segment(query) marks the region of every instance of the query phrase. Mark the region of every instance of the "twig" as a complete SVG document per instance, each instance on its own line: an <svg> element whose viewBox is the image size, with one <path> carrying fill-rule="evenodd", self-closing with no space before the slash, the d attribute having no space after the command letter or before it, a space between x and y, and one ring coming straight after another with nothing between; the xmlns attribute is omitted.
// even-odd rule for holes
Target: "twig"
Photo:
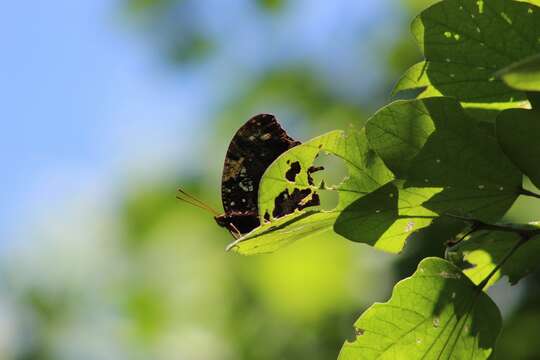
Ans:
<svg viewBox="0 0 540 360"><path fill-rule="evenodd" d="M496 266L477 286L478 289L481 290L486 286L491 278L521 246L527 242L527 241L531 238L527 236L521 236L520 240L519 240L505 256Z"/></svg>
<svg viewBox="0 0 540 360"><path fill-rule="evenodd" d="M487 223L483 221L477 219L451 214L444 214L444 215L460 220L470 223L474 231L487 230L516 233L523 237L527 237L528 238L540 234L540 228L519 228L514 225L496 224Z"/></svg>

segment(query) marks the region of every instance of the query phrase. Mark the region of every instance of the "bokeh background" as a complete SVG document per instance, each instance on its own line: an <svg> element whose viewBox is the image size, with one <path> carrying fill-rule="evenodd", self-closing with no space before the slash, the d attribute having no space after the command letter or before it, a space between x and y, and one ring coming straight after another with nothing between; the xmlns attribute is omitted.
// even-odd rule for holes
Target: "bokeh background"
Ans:
<svg viewBox="0 0 540 360"><path fill-rule="evenodd" d="M175 200L175 189L180 185L216 208L220 204L220 175L225 151L235 130L254 113L274 112L293 137L304 140L328 130L362 124L373 111L390 100L390 89L401 73L420 58L408 28L413 15L433 1L421 0L308 1L304 0L93 0L45 2L5 2L0 13L0 38L3 50L0 59L0 163L0 359L147 359L216 360L335 359L343 340L353 337L353 322L371 302L387 300L394 282L412 272L419 258L429 254L442 255L441 241L428 237L412 241L402 256L390 256L340 238L311 238L267 256L243 257L224 252L231 235L216 226L210 215ZM504 313L507 329L501 338L500 359L538 359L535 338L540 330L540 281L534 276L512 288L503 282L490 291ZM535 220L540 208L521 200L508 217Z"/></svg>

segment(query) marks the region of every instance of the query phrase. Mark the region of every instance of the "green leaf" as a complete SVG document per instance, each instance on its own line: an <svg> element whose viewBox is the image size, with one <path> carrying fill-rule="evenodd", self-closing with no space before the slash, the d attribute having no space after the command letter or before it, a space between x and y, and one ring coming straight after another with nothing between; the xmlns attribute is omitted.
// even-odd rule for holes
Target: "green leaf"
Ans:
<svg viewBox="0 0 540 360"><path fill-rule="evenodd" d="M401 281L395 285L391 299L387 302L372 305L355 323L357 337L355 341L345 343L339 355L339 360L376 359L474 359L487 359L492 352L501 327L501 315L495 303L483 292L479 289L454 265L442 259L436 258L426 258L419 265L417 270L411 277Z"/></svg>
<svg viewBox="0 0 540 360"><path fill-rule="evenodd" d="M320 152L327 152L343 160L350 176L334 190L339 191L339 200L338 209L342 208L359 197L369 193L383 184L393 179L393 175L373 150L369 149L364 129L360 130L351 129L347 132L336 130L315 138L289 150L280 156L264 173L260 183L259 200L259 214L262 218L266 213L272 214L275 204L275 199L284 191L291 193L296 189L310 189L314 191L320 188L320 184L310 184L308 170ZM292 181L287 179L287 173L294 162L299 164L300 170Z"/></svg>
<svg viewBox="0 0 540 360"><path fill-rule="evenodd" d="M328 232L332 232L332 228L339 212L335 211L305 211L301 212L296 212L265 223L248 234L228 245L227 250L232 251L244 255L253 255L271 253L280 249L298 240L319 234Z"/></svg>
<svg viewBox="0 0 540 360"><path fill-rule="evenodd" d="M414 65L408 69L405 73L399 80L392 91L392 97L403 91L410 90L419 89L423 89L422 93L418 97L420 98L428 96L441 96L442 94L435 89L431 84L428 76L426 70L428 65L425 60Z"/></svg>
<svg viewBox="0 0 540 360"><path fill-rule="evenodd" d="M469 267L462 271L477 285L486 278L521 239L518 233L495 231L482 231L476 233L469 239L461 243L452 251L457 253L459 259L465 262ZM488 283L484 289L492 285L504 276L508 276L509 283L514 284L537 268L540 263L540 236L535 236L521 246L502 266L490 279Z"/></svg>
<svg viewBox="0 0 540 360"><path fill-rule="evenodd" d="M394 96L403 91L414 90L418 89L422 90L416 98L420 99L439 96L443 96L442 93L432 86L426 72L428 64L424 61L414 65L406 71L394 88L392 94ZM482 122L481 125L488 129L494 123L496 118L500 112L507 109L514 108L527 104L527 101L517 102L510 102L485 103L471 102L462 102L463 107L469 117Z"/></svg>
<svg viewBox="0 0 540 360"><path fill-rule="evenodd" d="M261 180L259 191L259 210L261 218L266 214L272 214L276 197L284 191L290 191L308 189L315 192L321 188L323 184L310 184L308 170L321 150L330 153L343 160L348 171L349 175L343 182L331 190L337 191L339 195L339 202L335 209L327 211L321 209L298 211L292 214L276 219L271 219L258 228L229 245L229 249L242 254L248 255L260 253L272 252L299 239L323 232L332 232L334 223L341 210L357 199L373 191L393 179L393 175L373 150L369 149L364 129L360 130L351 129L349 132L333 131L315 138L289 150L276 159L265 172ZM293 182L287 174L292 164L298 162L299 168Z"/></svg>
<svg viewBox="0 0 540 360"><path fill-rule="evenodd" d="M425 63L412 67L395 87L397 91L427 86L428 93L422 96L432 96L438 93L447 96L451 96L461 101L478 103L491 102L510 102L522 100L526 97L523 93L510 88L502 81L494 76L496 72L520 60L540 52L540 29L537 25L540 21L540 8L532 4L507 0L445 0L437 3L422 12L412 23L412 32L425 56Z"/></svg>
<svg viewBox="0 0 540 360"><path fill-rule="evenodd" d="M423 89L416 98L420 99L439 96L443 95L432 86L427 75L426 70L428 66L425 61L413 66L403 75L393 90L393 96L402 91L417 89ZM493 125L497 117L501 111L519 106L523 106L527 102L523 101L522 103L511 102L495 103L470 103L462 102L463 107L468 116L478 121L480 125L484 127L489 132L493 132L494 126Z"/></svg>
<svg viewBox="0 0 540 360"><path fill-rule="evenodd" d="M540 6L540 0L518 0L516 1L532 4L538 6Z"/></svg>
<svg viewBox="0 0 540 360"><path fill-rule="evenodd" d="M467 116L477 121L479 126L483 127L483 129L488 131L493 137L495 132L494 130L496 118L503 110L519 107L525 107L530 104L526 101L521 102L503 103L461 103Z"/></svg>
<svg viewBox="0 0 540 360"><path fill-rule="evenodd" d="M394 253L400 252L404 246L408 237L415 231L428 227L436 217L443 215L455 215L471 217L486 221L496 221L507 211L519 194L522 177L518 170L502 152L495 138L476 126L474 121L468 118L457 101L449 98L440 97L409 101L398 101L380 110L367 123L366 132L369 143L394 173L398 179L351 203L341 211L334 225L335 232L353 241L363 242L382 250Z"/></svg>
<svg viewBox="0 0 540 360"><path fill-rule="evenodd" d="M403 188L403 182L395 181L384 186L352 203L339 214L334 226L335 232L353 241L362 242L384 251L395 253L400 252L404 246L407 239L413 232L429 226L438 214L422 206L424 202L439 192L441 189L427 188Z"/></svg>
<svg viewBox="0 0 540 360"><path fill-rule="evenodd" d="M404 187L423 188L438 188L438 192L423 203L424 207L440 215L445 214L471 216L488 222L498 220L512 204L520 192L522 175L501 150L497 140L479 128L473 120L467 117L459 103L451 98L438 97L418 100L394 102L377 112L367 123L366 132L370 145L399 179L405 180Z"/></svg>
<svg viewBox="0 0 540 360"><path fill-rule="evenodd" d="M513 64L501 70L498 74L507 85L515 89L526 91L540 91L540 55L535 55Z"/></svg>
<svg viewBox="0 0 540 360"><path fill-rule="evenodd" d="M540 187L540 148L537 144L540 137L540 112L522 109L511 109L503 112L498 116L496 124L496 131L497 137L502 148L506 154L519 168L523 173L529 177L536 187Z"/></svg>
<svg viewBox="0 0 540 360"><path fill-rule="evenodd" d="M275 199L284 191L291 193L296 189L301 190L308 189L316 192L318 187L310 183L308 170L315 160L320 151L339 151L343 139L345 135L343 131L336 130L317 137L311 140L291 149L282 155L272 163L261 177L258 203L259 207L259 217L271 216L275 207ZM299 170L295 172L294 179L289 181L287 173L293 168L293 164L298 164Z"/></svg>

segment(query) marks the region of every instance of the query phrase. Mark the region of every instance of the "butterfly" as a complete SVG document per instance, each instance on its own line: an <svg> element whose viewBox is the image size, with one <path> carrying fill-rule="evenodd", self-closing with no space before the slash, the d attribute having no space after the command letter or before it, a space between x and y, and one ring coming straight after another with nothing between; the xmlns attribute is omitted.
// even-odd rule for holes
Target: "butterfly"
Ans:
<svg viewBox="0 0 540 360"><path fill-rule="evenodd" d="M236 239L261 225L261 220L259 216L258 199L259 183L265 171L276 158L286 151L302 143L291 138L281 126L272 114L260 114L252 117L241 127L237 130L230 143L225 158L223 169L221 187L221 195L224 213L220 214L204 203L180 189L177 198L210 211L218 225L227 229ZM272 214L265 213L263 219L278 218L304 208L319 205L320 201L318 195L309 189L296 189L291 193L286 189L275 198L275 207ZM293 162L287 174L287 179L293 181L296 174L300 172L300 166L299 162ZM310 167L307 172L311 183L311 173L322 169L322 167Z"/></svg>

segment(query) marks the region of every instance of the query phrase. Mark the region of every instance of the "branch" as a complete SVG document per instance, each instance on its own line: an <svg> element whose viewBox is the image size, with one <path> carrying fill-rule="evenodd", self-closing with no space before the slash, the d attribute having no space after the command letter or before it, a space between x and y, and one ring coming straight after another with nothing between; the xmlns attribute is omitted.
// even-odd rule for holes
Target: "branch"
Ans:
<svg viewBox="0 0 540 360"><path fill-rule="evenodd" d="M500 262L496 266L477 286L478 290L482 290L493 276L521 246L535 236L540 234L540 229L536 228L521 228L514 225L496 224L491 224L475 219L453 214L444 214L444 215L467 222L471 223L471 230L466 233L457 243L461 242L466 237L477 231L484 230L488 230L514 233L520 236L520 240L516 243Z"/></svg>
<svg viewBox="0 0 540 360"><path fill-rule="evenodd" d="M491 278L507 261L518 249L530 239L530 237L526 236L521 236L521 238L510 250L500 262L496 266L477 286L478 289L481 290L486 286Z"/></svg>
<svg viewBox="0 0 540 360"><path fill-rule="evenodd" d="M472 232L483 230L488 230L504 232L508 232L515 233L527 239L531 237L536 235L540 235L540 228L536 228L531 226L530 228L521 227L511 224L495 224L487 223L477 219L451 214L443 214L449 217L470 223L474 231Z"/></svg>

